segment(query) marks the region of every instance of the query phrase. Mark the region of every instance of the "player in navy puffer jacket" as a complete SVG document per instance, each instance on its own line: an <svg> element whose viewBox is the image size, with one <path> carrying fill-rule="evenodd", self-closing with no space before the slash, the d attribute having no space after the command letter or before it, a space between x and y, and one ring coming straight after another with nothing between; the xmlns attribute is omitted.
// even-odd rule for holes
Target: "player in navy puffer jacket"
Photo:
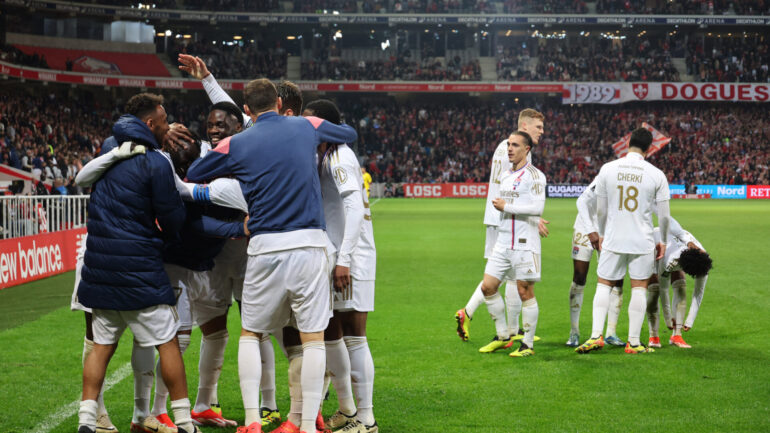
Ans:
<svg viewBox="0 0 770 433"><path fill-rule="evenodd" d="M88 208L89 213L87 246L78 298L83 305L93 308L115 310L138 310L161 304L176 305L176 299L163 266L163 253L164 241L175 240L185 221L185 207L175 187L171 162L160 153L160 142L168 129L168 125L152 130L136 116L124 115L115 124L110 142L120 143L131 141L145 145L148 151L144 154L120 162L111 167L94 186Z"/></svg>

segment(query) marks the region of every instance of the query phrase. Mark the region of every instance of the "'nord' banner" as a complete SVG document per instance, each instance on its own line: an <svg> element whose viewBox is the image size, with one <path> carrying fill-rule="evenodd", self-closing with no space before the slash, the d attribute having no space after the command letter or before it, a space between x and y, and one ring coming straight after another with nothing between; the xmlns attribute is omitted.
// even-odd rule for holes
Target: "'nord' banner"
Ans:
<svg viewBox="0 0 770 433"><path fill-rule="evenodd" d="M486 183L445 183L441 184L403 184L405 197L418 198L486 198L488 186Z"/></svg>
<svg viewBox="0 0 770 433"><path fill-rule="evenodd" d="M0 240L0 290L9 287L66 272L75 269L76 261L76 254L86 230L85 228L76 229L23 237Z"/></svg>
<svg viewBox="0 0 770 433"><path fill-rule="evenodd" d="M636 101L721 101L744 102L770 102L770 84L754 83L668 83L639 82L635 83L577 83L565 84L562 94L564 104L585 103L613 104Z"/></svg>

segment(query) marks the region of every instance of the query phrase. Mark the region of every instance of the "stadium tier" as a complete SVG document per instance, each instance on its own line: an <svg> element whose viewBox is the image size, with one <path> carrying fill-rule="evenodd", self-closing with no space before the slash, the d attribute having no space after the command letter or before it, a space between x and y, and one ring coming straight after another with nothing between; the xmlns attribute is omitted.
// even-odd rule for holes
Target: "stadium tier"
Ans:
<svg viewBox="0 0 770 433"><path fill-rule="evenodd" d="M52 69L89 73L116 75L170 77L169 72L156 55L150 54L97 51L73 49L66 49L34 46L17 45L13 46L29 58L38 58Z"/></svg>

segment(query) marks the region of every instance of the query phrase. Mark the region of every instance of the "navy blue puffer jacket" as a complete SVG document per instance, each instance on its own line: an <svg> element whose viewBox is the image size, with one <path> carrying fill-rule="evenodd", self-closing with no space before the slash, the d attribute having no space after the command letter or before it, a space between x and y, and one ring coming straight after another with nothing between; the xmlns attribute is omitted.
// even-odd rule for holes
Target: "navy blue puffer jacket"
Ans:
<svg viewBox="0 0 770 433"><path fill-rule="evenodd" d="M113 136L104 145L131 141L143 143L148 149L146 153L116 163L95 183L88 207L89 219L87 224L88 236L81 282L78 289L78 299L84 305L91 308L117 310L137 310L160 304L176 305L176 299L163 266L163 252L164 240L176 240L185 219L185 208L176 190L170 161L158 151L159 147L150 129L135 116L123 115L113 127Z"/></svg>

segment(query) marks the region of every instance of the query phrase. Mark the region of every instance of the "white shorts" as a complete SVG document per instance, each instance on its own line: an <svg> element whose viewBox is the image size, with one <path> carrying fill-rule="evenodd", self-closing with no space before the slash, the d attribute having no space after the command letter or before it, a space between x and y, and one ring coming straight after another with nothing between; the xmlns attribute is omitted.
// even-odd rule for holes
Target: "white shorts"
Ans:
<svg viewBox="0 0 770 433"><path fill-rule="evenodd" d="M229 291L234 298L239 301L241 300L247 260L247 256L248 238L242 239L230 239L226 241L222 250L214 259L215 265L210 274L210 285L225 295Z"/></svg>
<svg viewBox="0 0 770 433"><path fill-rule="evenodd" d="M576 230L573 232L572 247L572 258L579 261L590 262L592 255L594 250L591 244L587 234L581 233Z"/></svg>
<svg viewBox="0 0 770 433"><path fill-rule="evenodd" d="M126 327L130 328L134 336L134 340L142 347L154 347L171 341L176 335L179 325L178 317L175 307L163 304L149 307L141 310L126 311L94 309L92 325L95 343L103 345L110 345L118 342Z"/></svg>
<svg viewBox="0 0 770 433"><path fill-rule="evenodd" d="M267 333L286 326L293 312L298 331L305 333L320 332L326 329L331 313L331 288L329 278L330 272L329 261L324 248L306 247L271 253L249 256L243 292L241 318L243 329L257 333Z"/></svg>
<svg viewBox="0 0 770 433"><path fill-rule="evenodd" d="M499 246L494 248L492 254L488 260L484 273L496 278L502 282L507 280L518 281L540 281L541 271L541 262L540 255L528 250L513 250Z"/></svg>
<svg viewBox="0 0 770 433"><path fill-rule="evenodd" d="M75 279L73 292L71 300L71 311L83 311L87 313L92 313L91 309L82 305L78 300L77 295L78 288L81 280L81 272L84 261L84 256L86 249L86 244L87 234L81 238L81 244L76 253L76 258Z"/></svg>
<svg viewBox="0 0 770 433"><path fill-rule="evenodd" d="M486 232L485 245L484 258L489 259L495 246L498 234L497 226L486 225Z"/></svg>
<svg viewBox="0 0 770 433"><path fill-rule="evenodd" d="M186 294L192 316L192 322L201 325L206 323L215 318L226 314L232 302L232 293L230 286L214 287L211 281L211 271L194 271L176 265L166 264L165 267L173 286L182 288Z"/></svg>
<svg viewBox="0 0 770 433"><path fill-rule="evenodd" d="M638 280L646 280L652 275L655 261L655 253L651 252L646 254L635 254L617 253L607 250L603 250L599 256L597 270L597 274L600 278L611 281L621 280L626 276L626 268L631 279Z"/></svg>
<svg viewBox="0 0 770 433"><path fill-rule="evenodd" d="M347 298L343 297L343 293L334 290L334 310L343 312L347 311L366 312L370 312L374 311L375 280L358 280L352 277L352 295Z"/></svg>
<svg viewBox="0 0 770 433"><path fill-rule="evenodd" d="M174 290L177 301L176 310L179 317L179 330L191 330L193 325L193 317L189 298L190 294L189 288L194 285L196 276L188 269L172 264L164 264L165 270L169 278L171 286Z"/></svg>
<svg viewBox="0 0 770 433"><path fill-rule="evenodd" d="M92 312L91 308L83 306L78 300L77 294L79 285L81 280L81 271L83 266L84 258L83 260L85 249L85 241L82 248L78 250L76 261L75 278L73 293L71 299L71 311L83 311L87 313L91 313Z"/></svg>

